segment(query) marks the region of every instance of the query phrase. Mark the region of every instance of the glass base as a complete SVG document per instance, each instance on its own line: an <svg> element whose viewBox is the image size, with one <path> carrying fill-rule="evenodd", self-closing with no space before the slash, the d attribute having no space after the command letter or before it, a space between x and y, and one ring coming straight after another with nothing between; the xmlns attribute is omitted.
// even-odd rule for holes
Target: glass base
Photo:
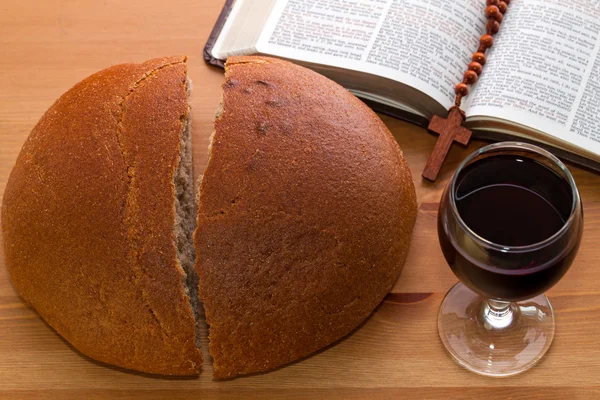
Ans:
<svg viewBox="0 0 600 400"><path fill-rule="evenodd" d="M458 283L448 292L441 305L438 316L438 328L441 340L449 352L459 364L471 371L481 375L496 377L504 377L518 374L527 370L539 361L549 348L553 340L555 329L554 315L550 302L544 294L526 301L515 303L500 302L483 298L466 287L463 283Z"/></svg>

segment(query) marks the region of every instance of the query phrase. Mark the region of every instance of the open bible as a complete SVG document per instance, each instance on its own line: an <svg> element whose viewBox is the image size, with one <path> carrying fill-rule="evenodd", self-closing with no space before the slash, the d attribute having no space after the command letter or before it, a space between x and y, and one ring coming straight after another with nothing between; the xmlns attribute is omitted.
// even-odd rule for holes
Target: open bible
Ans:
<svg viewBox="0 0 600 400"><path fill-rule="evenodd" d="M284 58L316 70L347 88L376 110L426 126L433 115L445 116L454 102L454 86L460 81L485 29L484 0L228 0L205 50L206 61L219 66L230 55L262 54ZM474 131L474 137L493 140L518 139L548 147L561 157L600 171L600 72L600 2L592 0L512 0L487 59L484 71L461 105L466 114L465 126Z"/></svg>

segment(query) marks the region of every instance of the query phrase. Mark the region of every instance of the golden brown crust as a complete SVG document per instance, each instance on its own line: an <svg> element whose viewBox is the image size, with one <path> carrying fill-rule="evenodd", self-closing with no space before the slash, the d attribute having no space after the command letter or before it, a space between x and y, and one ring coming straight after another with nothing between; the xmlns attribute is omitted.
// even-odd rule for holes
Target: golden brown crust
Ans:
<svg viewBox="0 0 600 400"><path fill-rule="evenodd" d="M360 324L382 300L399 276L406 256L417 211L415 193L411 175L397 143L378 117L361 102L340 86L311 71L284 61L262 57L231 57L227 64L223 115L216 120L211 156L201 184L197 230L195 234L200 291L210 329L210 351L214 359L214 376L220 379L272 369L305 356L343 337Z"/></svg>
<svg viewBox="0 0 600 400"><path fill-rule="evenodd" d="M103 362L150 373L186 375L198 373L202 358L195 344L195 320L182 281L184 275L177 259L173 230L175 218L173 180L178 161L182 122L188 114L185 83L186 71L185 56L150 60L142 64L118 65L99 72L82 81L62 96L43 116L26 141L7 184L2 207L2 216L7 266L15 288L53 328L84 354Z"/></svg>

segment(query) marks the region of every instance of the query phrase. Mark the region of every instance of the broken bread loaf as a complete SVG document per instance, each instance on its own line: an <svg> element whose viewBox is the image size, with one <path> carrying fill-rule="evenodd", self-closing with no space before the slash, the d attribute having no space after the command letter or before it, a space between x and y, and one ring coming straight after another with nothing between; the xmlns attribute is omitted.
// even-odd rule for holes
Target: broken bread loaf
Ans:
<svg viewBox="0 0 600 400"><path fill-rule="evenodd" d="M130 64L118 65L99 72L80 82L57 100L36 125L23 147L8 181L2 204L2 223L7 266L14 287L58 333L84 354L106 363L150 373L173 375L198 374L202 358L196 346L196 281L193 270L194 254L191 237L195 224L191 153L186 57L172 57L151 60L139 65Z"/></svg>
<svg viewBox="0 0 600 400"><path fill-rule="evenodd" d="M233 57L228 61L222 106L215 123L208 165L201 182L197 215L194 202L186 58L173 57L111 67L87 78L68 91L45 113L26 141L8 181L2 203L2 225L7 267L15 288L55 330L84 354L100 361L143 372L171 375L197 375L201 362L197 330L198 286L205 305L215 377L220 379L272 369L308 355L345 336L367 318L397 280L405 260L416 215L415 193L410 172L395 140L378 117L354 96L325 77L287 62L261 57Z"/></svg>
<svg viewBox="0 0 600 400"><path fill-rule="evenodd" d="M269 370L306 356L345 336L365 320L393 286L400 273L407 254L417 211L415 192L410 172L397 143L380 119L360 101L339 85L309 70L284 61L263 57L232 57L227 61L222 109L215 123L208 165L200 185L198 218L195 236L200 292L210 329L209 345L214 361L214 376L220 379Z"/></svg>

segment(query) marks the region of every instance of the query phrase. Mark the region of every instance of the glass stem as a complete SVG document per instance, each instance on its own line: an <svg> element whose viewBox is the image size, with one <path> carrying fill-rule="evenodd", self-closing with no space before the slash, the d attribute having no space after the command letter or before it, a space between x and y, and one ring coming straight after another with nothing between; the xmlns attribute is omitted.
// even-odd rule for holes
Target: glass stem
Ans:
<svg viewBox="0 0 600 400"><path fill-rule="evenodd" d="M482 309L483 315L483 321L485 328L489 330L496 329L503 329L512 325L516 318L515 311L512 303L491 299L484 301Z"/></svg>

